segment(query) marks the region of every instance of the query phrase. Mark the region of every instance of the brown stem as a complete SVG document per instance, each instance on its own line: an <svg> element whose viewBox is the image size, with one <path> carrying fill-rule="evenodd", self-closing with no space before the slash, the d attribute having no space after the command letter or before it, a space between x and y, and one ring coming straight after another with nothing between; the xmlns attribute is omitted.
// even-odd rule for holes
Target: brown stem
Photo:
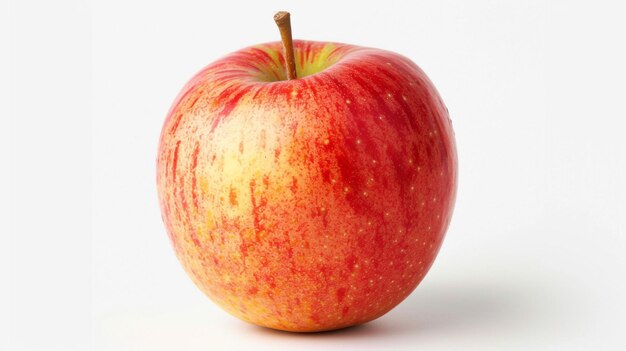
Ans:
<svg viewBox="0 0 626 351"><path fill-rule="evenodd" d="M290 13L285 11L279 11L274 15L274 19L279 29L282 41L284 52L286 64L286 71L288 80L297 79L293 42L291 30Z"/></svg>

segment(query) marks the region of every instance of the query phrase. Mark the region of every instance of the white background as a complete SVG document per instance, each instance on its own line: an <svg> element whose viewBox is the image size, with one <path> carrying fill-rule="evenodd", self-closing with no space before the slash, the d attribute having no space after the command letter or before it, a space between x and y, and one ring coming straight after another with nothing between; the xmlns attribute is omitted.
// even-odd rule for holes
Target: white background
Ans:
<svg viewBox="0 0 626 351"><path fill-rule="evenodd" d="M519 350L623 350L626 346L626 86L625 9L621 2L523 1L342 2L338 1L176 1L106 1L2 2L0 10L1 65L0 188L2 210L0 254L0 350L145 350L322 349ZM392 50L408 56L425 70L439 90L450 111L456 133L460 166L459 193L454 217L438 259L425 280L408 299L387 315L367 325L336 332L302 335L267 330L242 323L214 306L187 278L171 250L160 218L155 187L155 159L159 132L169 106L184 83L201 67L238 48L279 38L271 15L282 8L291 11L295 38L344 42Z"/></svg>

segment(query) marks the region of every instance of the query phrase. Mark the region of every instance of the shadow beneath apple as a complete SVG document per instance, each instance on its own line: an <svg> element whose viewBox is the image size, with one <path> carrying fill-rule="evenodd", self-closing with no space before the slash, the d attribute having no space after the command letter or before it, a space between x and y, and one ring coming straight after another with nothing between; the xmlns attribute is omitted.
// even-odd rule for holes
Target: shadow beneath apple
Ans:
<svg viewBox="0 0 626 351"><path fill-rule="evenodd" d="M414 333L461 333L466 331L483 330L487 327L497 326L499 328L521 324L533 315L526 313L534 310L532 299L528 292L518 291L504 287L485 285L458 287L450 286L428 287L418 288L407 300L380 320L376 325L387 334Z"/></svg>
<svg viewBox="0 0 626 351"><path fill-rule="evenodd" d="M335 337L344 338L352 336L358 336L369 333L372 326L372 322L367 324L359 325L336 330L307 333L297 333L272 329L250 325L249 328L255 333L271 336L273 335L278 337L302 339L303 338L333 338Z"/></svg>
<svg viewBox="0 0 626 351"><path fill-rule="evenodd" d="M427 334L456 334L489 328L506 329L532 322L537 316L533 303L534 297L527 292L509 288L490 285L462 286L426 286L421 286L402 303L386 315L374 321L361 325L333 331L314 333L294 333L253 326L249 326L251 332L260 336L302 339L373 339L417 336Z"/></svg>

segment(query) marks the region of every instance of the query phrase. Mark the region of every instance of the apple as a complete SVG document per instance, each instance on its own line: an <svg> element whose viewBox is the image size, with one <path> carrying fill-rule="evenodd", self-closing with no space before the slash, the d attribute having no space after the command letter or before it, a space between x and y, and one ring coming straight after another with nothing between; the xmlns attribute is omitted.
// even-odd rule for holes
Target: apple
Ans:
<svg viewBox="0 0 626 351"><path fill-rule="evenodd" d="M452 126L442 99L423 71L409 59L389 51L329 42L291 41L290 32L279 41L241 49L205 67L186 84L169 111L160 136L157 165L157 182L162 216L177 257L195 284L219 306L244 321L279 330L306 332L331 330L368 322L385 314L407 297L423 279L437 255L452 215L457 185L457 157Z"/></svg>

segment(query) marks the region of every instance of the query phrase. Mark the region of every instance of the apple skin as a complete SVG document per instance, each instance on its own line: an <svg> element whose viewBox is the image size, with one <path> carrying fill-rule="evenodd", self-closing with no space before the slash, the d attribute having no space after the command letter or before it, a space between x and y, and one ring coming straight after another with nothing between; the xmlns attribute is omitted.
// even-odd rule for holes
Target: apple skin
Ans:
<svg viewBox="0 0 626 351"><path fill-rule="evenodd" d="M453 211L457 179L457 159L453 131L446 107L425 73L407 58L391 52L336 43L294 41L299 79L285 80L282 46L278 41L243 49L225 57L204 68L185 85L169 112L161 133L157 165L157 185L163 219L176 255L195 284L218 305L236 317L258 325L288 331L308 332L330 330L365 323L381 316L405 299L425 277L441 245Z"/></svg>

